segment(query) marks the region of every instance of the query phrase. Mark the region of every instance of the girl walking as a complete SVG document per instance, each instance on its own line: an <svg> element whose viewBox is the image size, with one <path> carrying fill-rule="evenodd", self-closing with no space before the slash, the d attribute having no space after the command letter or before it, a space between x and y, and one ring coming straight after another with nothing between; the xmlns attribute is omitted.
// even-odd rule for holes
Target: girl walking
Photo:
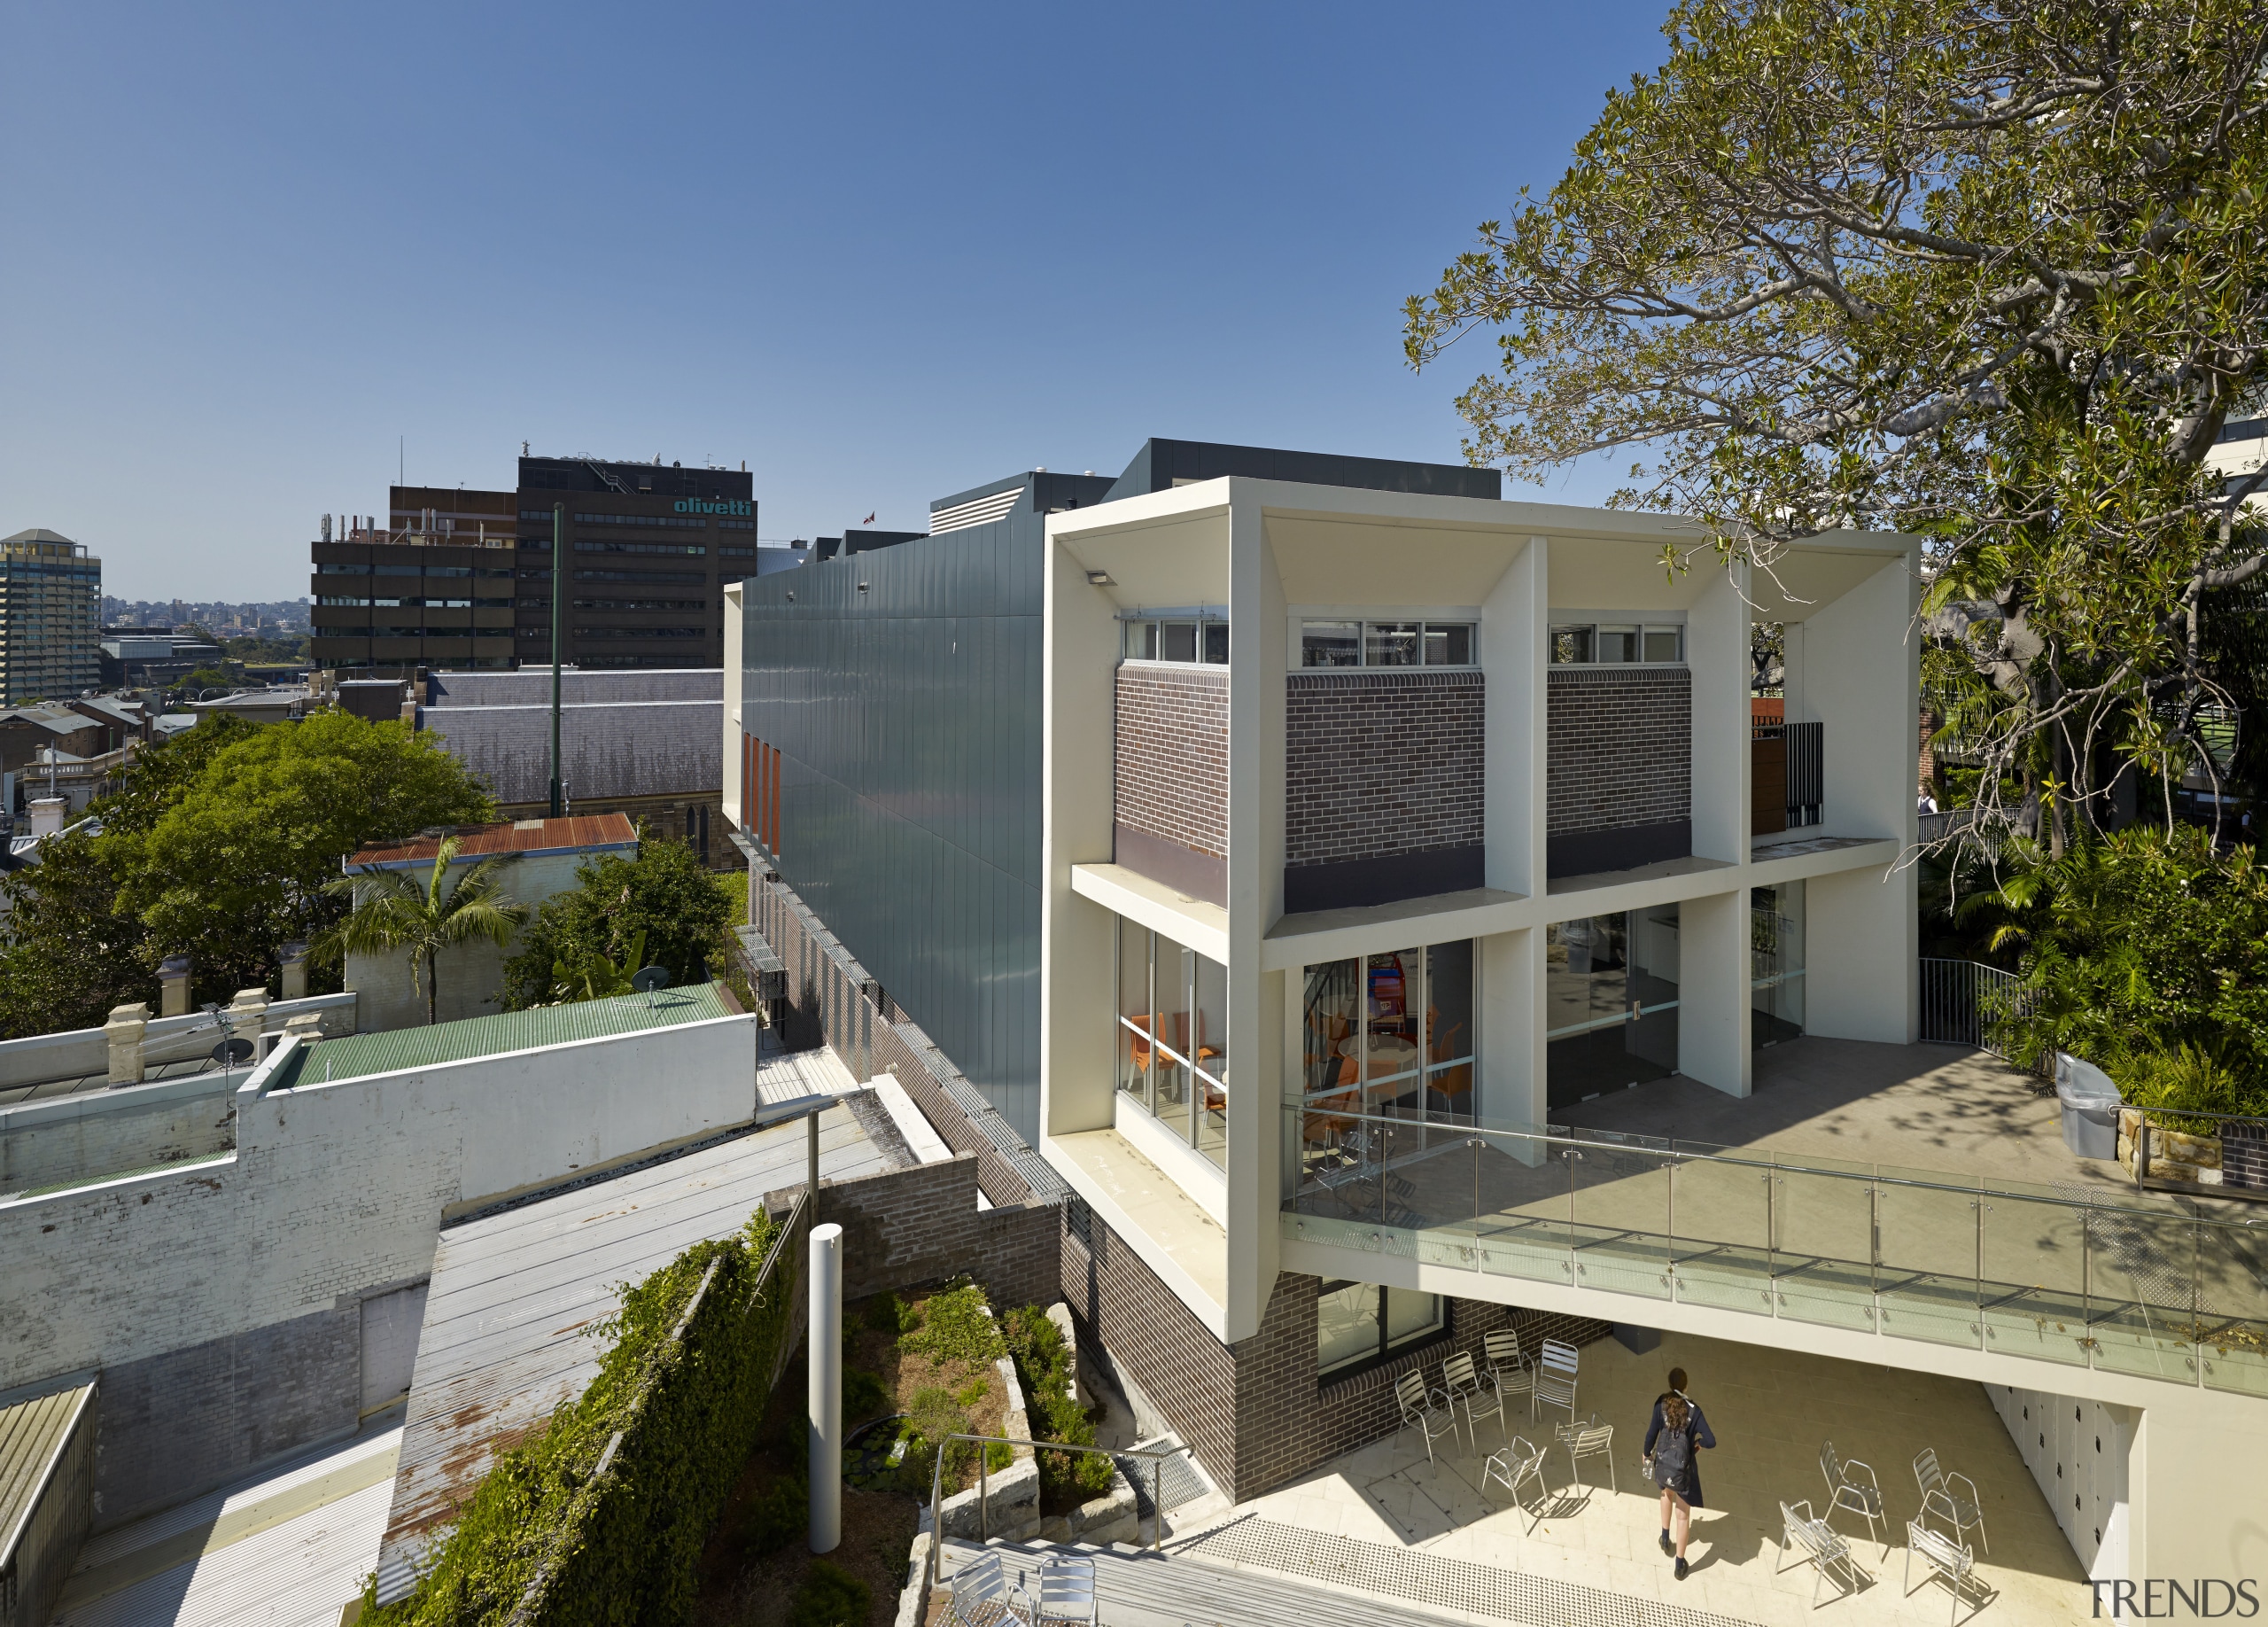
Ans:
<svg viewBox="0 0 2268 1627"><path fill-rule="evenodd" d="M1716 1446L1715 1438L1700 1410L1682 1393L1687 1376L1681 1367L1669 1374L1670 1388L1655 1403L1643 1450L1651 1467L1651 1479L1660 1489L1662 1530L1659 1542L1665 1553L1674 1557L1674 1576L1682 1581L1689 1570L1686 1551L1690 1531L1691 1509L1704 1504L1697 1468L1697 1451Z"/></svg>

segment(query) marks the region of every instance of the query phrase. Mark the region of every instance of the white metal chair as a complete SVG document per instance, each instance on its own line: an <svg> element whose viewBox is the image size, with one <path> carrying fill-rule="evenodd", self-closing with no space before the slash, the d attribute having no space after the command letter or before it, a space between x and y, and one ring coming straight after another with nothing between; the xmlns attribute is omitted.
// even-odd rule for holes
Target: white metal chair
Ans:
<svg viewBox="0 0 2268 1627"><path fill-rule="evenodd" d="M1542 1343L1534 1385L1534 1405L1563 1407L1573 1421L1576 1399L1579 1352L1574 1346L1555 1340L1547 1340Z"/></svg>
<svg viewBox="0 0 2268 1627"><path fill-rule="evenodd" d="M1923 1557L1931 1573L1946 1583L1952 1596L1949 1623L1957 1619L1961 1597L1973 1578L1974 1552L1955 1539L1932 1530L1915 1520L1907 1523L1908 1545L1905 1572L1904 1591L1911 1596L1911 1561L1917 1553Z"/></svg>
<svg viewBox="0 0 2268 1627"><path fill-rule="evenodd" d="M1092 1627L1099 1622L1094 1561L1084 1556L1052 1556L1043 1561L1038 1571L1039 1592L1037 1623L1069 1622L1088 1623Z"/></svg>
<svg viewBox="0 0 2268 1627"><path fill-rule="evenodd" d="M1791 1549L1799 1550L1805 1561L1815 1568L1815 1577L1812 1608L1816 1608L1821 1583L1830 1578L1832 1567L1843 1566L1852 1592L1857 1592L1864 1577L1845 1538L1828 1526L1824 1520L1813 1517L1807 1499L1791 1506L1784 1501L1780 1504L1783 1522L1775 1575L1785 1569L1786 1553Z"/></svg>
<svg viewBox="0 0 2268 1627"><path fill-rule="evenodd" d="M1922 1518L1924 1522L1932 1512L1953 1525L1955 1543L1962 1543L1966 1528L1976 1528L1985 1553L1991 1553L1981 1512L1981 1505L1974 1483L1966 1475L1942 1471L1933 1448L1926 1448L1915 1458L1913 1466L1922 1495ZM1966 1498L1954 1494L1954 1483L1965 1490Z"/></svg>
<svg viewBox="0 0 2268 1627"><path fill-rule="evenodd" d="M1440 1392L1428 1390L1420 1372L1414 1370L1403 1374L1394 1383L1394 1393L1403 1428L1418 1427L1424 1435L1429 1462L1433 1460L1432 1441L1439 1436L1454 1435L1456 1418L1447 1397Z"/></svg>
<svg viewBox="0 0 2268 1627"><path fill-rule="evenodd" d="M1029 1595L1007 1580L997 1552L988 1550L965 1560L955 1570L951 1579L950 1621L959 1627L996 1627L1008 1621L1029 1627L1037 1621L1036 1608Z"/></svg>
<svg viewBox="0 0 2268 1627"><path fill-rule="evenodd" d="M1523 1437L1513 1437L1508 1448L1490 1456L1482 1467L1481 1490L1492 1480L1505 1486L1515 1505L1526 1512L1520 1502L1519 1489L1526 1482L1532 1480L1539 1486L1540 1507L1528 1526L1532 1534L1550 1496L1542 1473L1545 1448L1532 1445Z"/></svg>
<svg viewBox="0 0 2268 1627"><path fill-rule="evenodd" d="M1581 1482L1580 1461L1588 1457L1604 1457L1609 1463L1611 1489L1619 1493L1619 1482L1612 1458L1613 1425L1600 1423L1594 1413L1587 1423L1557 1426L1556 1437L1570 1455L1572 1479Z"/></svg>
<svg viewBox="0 0 2268 1627"><path fill-rule="evenodd" d="M1872 1540L1878 1522L1886 1534L1888 1522L1878 1484L1871 1467L1860 1460L1840 1459L1829 1441L1822 1444L1819 1461L1830 1494L1830 1503L1821 1520L1829 1520L1837 1508L1860 1514L1868 1520ZM1891 1546L1885 1535L1882 1537L1885 1557Z"/></svg>
<svg viewBox="0 0 2268 1627"><path fill-rule="evenodd" d="M1511 1439L1501 1392L1479 1372L1473 1357L1468 1352L1457 1352L1443 1361L1443 1386L1445 1394L1465 1407L1467 1433L1477 1452L1477 1417L1492 1414L1497 1417L1507 1444Z"/></svg>
<svg viewBox="0 0 2268 1627"><path fill-rule="evenodd" d="M1531 1416L1534 1414L1534 1366L1523 1356L1517 1332L1501 1328L1484 1335L1484 1346L1488 1378L1508 1407L1517 1396L1527 1395L1531 1405Z"/></svg>

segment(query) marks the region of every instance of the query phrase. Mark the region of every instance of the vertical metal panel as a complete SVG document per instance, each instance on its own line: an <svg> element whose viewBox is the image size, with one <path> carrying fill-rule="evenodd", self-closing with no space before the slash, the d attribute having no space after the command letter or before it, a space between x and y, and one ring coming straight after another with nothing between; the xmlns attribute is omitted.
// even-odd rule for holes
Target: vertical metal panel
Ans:
<svg viewBox="0 0 2268 1627"><path fill-rule="evenodd" d="M1042 516L1019 512L994 524L748 580L744 591L744 727L782 751L780 870L828 928L1023 1136L1037 1139Z"/></svg>

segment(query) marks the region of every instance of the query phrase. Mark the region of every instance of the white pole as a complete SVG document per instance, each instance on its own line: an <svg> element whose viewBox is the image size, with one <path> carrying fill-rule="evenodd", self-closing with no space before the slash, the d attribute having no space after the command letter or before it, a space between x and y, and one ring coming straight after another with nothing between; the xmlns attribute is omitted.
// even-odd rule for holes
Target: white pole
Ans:
<svg viewBox="0 0 2268 1627"><path fill-rule="evenodd" d="M814 1554L830 1553L839 1544L841 1534L842 1418L842 1226L832 1223L814 1227L810 1235L810 1305L808 1324L809 1501L809 1547Z"/></svg>

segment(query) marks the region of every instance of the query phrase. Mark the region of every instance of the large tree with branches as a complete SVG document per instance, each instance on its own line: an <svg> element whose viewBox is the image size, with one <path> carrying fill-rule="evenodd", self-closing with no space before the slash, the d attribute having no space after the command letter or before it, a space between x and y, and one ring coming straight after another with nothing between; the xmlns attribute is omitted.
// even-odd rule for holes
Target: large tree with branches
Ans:
<svg viewBox="0 0 2268 1627"><path fill-rule="evenodd" d="M2268 564L2268 547L2242 507L2261 479L2226 480L2208 464L2218 435L2268 390L2268 12L2257 1L1692 0L1670 14L1666 66L1614 93L1548 198L1529 198L1406 308L1408 356L1421 368L1472 331L1495 329L1500 363L1460 396L1468 456L1530 477L1592 454L1634 459L1615 503L1678 510L1703 522L1720 557L1768 572L1788 541L1834 526L1894 526L1925 537L1938 631L1969 684L1964 730L1986 763L1978 796L1988 816L2011 784L2043 792L2058 845L2069 810L2097 819L2119 774L2162 782L2208 758L2201 717L2225 700L2209 651L2208 619Z"/></svg>

